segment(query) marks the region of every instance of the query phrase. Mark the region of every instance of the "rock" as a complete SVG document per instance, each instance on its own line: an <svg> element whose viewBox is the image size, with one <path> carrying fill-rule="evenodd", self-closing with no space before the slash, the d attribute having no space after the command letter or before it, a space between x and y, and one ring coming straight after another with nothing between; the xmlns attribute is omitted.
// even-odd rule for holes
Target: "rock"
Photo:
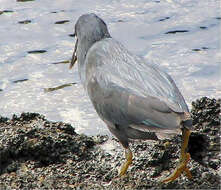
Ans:
<svg viewBox="0 0 221 190"><path fill-rule="evenodd" d="M118 177L118 170L124 160L123 150L118 144L117 140L109 137L100 135L91 137L84 135L77 134L71 125L60 122L53 122L49 121L43 116L37 113L23 113L19 116L14 115L11 119L0 117L0 189L220 189L220 182L220 100L210 99L205 97L193 102L192 112L194 123L194 130L190 136L189 149L192 158L189 164L193 179L189 180L183 175L173 182L166 184L161 183L161 180L170 174L176 166L178 161L181 143L181 136L177 135L170 139L155 141L136 141L130 144L133 152L133 164L128 170L127 174L121 178Z"/></svg>

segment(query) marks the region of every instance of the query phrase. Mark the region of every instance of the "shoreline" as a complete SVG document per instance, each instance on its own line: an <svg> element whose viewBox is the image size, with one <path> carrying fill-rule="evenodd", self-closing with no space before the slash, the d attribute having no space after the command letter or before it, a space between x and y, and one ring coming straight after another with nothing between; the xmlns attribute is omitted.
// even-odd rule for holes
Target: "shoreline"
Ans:
<svg viewBox="0 0 221 190"><path fill-rule="evenodd" d="M211 99L204 97L192 103L192 110L194 130L191 134L189 144L189 151L191 155L191 159L189 167L194 179L188 180L184 174L173 182L166 184L161 183L161 180L171 174L175 167L178 161L181 142L180 134L169 139L154 141L138 141L131 143L131 148L134 155L133 162L126 175L120 178L118 176L118 170L124 160L124 152L122 147L118 144L116 139L106 136L88 136L76 133L74 127L69 124L61 122L52 122L47 120L44 116L37 113L23 113L19 116L14 115L11 119L0 116L0 189L151 189L220 189L220 177L221 173L220 168L220 106L221 100Z"/></svg>

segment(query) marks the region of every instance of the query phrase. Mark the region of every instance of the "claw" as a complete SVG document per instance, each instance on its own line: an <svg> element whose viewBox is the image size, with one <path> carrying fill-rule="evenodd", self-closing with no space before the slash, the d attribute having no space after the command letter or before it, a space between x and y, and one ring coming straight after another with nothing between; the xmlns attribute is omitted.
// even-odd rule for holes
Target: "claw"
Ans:
<svg viewBox="0 0 221 190"><path fill-rule="evenodd" d="M184 172L185 172L188 178L191 179L192 177L192 176L187 165L190 159L190 154L188 153L187 152L186 157L183 161L180 162L174 172L167 178L162 181L164 183L172 182L173 181L177 178ZM182 160L182 158L180 159Z"/></svg>
<svg viewBox="0 0 221 190"><path fill-rule="evenodd" d="M162 181L164 183L172 182L173 181L177 178L178 178L184 171L186 175L190 180L192 177L191 172L189 170L187 166L188 163L190 159L190 155L191 154L187 153L187 149L190 133L191 132L187 129L183 129L182 134L182 139L181 154L179 163L177 167L173 173L167 178Z"/></svg>

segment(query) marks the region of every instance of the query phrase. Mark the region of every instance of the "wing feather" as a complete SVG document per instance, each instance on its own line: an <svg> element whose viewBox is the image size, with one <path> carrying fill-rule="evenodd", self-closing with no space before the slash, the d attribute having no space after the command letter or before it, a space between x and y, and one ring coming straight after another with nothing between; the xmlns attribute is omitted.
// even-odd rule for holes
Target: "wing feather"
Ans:
<svg viewBox="0 0 221 190"><path fill-rule="evenodd" d="M88 61L87 65L88 71L86 75L89 79L91 76L91 74L96 72L96 76L102 88L106 88L110 82L128 90L129 91L143 97L151 96L156 97L164 102L175 111L179 112L186 111L188 112L188 108L183 97L182 96L176 85L170 76L155 65L146 62L142 59L134 55L129 52L119 43L111 38L109 39L105 39L97 43L90 49L87 61Z"/></svg>
<svg viewBox="0 0 221 190"><path fill-rule="evenodd" d="M106 120L123 125L134 126L140 128L145 127L163 129L174 129L179 127L181 118L180 115L188 111L188 109L184 99L170 76L156 66L148 63L145 63L144 60L130 53L119 43L112 39L105 39L94 44L89 51L86 58L86 83L84 84L86 88L94 106L100 117Z"/></svg>

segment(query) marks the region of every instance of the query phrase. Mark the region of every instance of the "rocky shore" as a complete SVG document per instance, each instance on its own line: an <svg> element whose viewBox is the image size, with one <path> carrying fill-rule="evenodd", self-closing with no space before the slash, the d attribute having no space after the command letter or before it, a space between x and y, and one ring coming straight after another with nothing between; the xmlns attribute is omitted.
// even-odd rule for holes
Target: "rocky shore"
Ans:
<svg viewBox="0 0 221 190"><path fill-rule="evenodd" d="M131 147L134 154L133 163L124 177L118 178L118 170L124 160L123 150L114 138L106 136L88 136L76 133L74 127L66 123L49 121L43 116L37 113L23 113L19 116L14 115L11 119L5 118L0 116L0 189L103 189L220 189L220 177L221 173L220 166L220 106L221 100L211 99L204 97L192 103L192 114L194 126L194 130L190 136L189 149L192 158L189 164L190 170L193 176L192 180L188 179L183 175L173 182L166 184L160 182L173 171L178 161L181 142L181 136L177 135L170 139L155 141L139 141L133 142Z"/></svg>

